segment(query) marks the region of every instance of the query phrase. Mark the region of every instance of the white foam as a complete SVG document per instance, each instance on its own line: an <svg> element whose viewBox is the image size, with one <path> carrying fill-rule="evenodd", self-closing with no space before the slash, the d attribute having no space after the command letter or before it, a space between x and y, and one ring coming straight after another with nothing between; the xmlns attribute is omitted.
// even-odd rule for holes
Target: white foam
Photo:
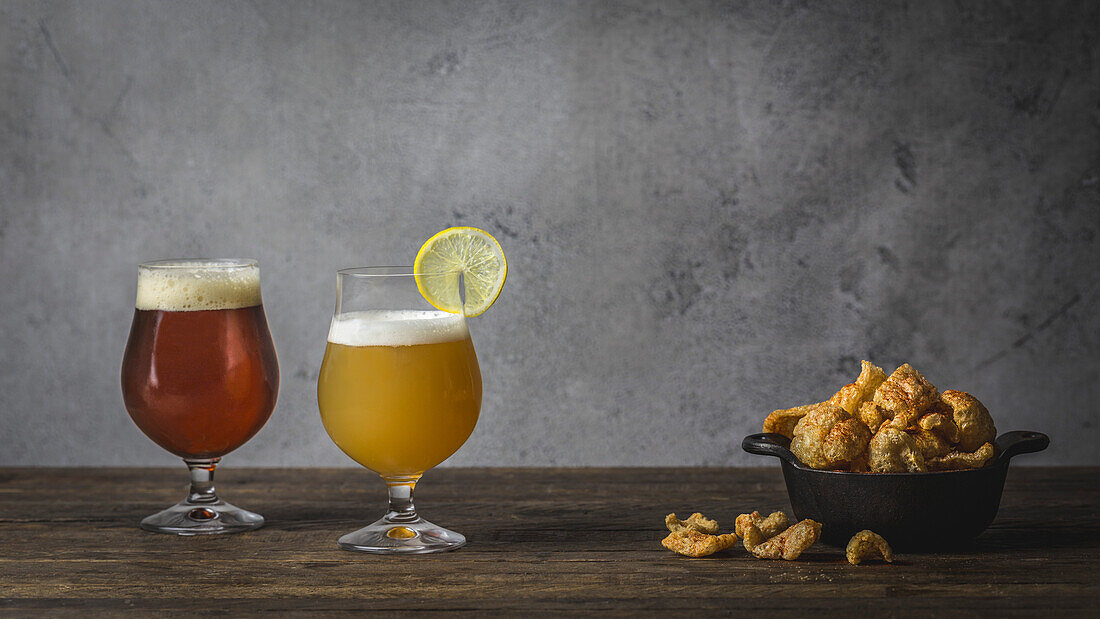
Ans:
<svg viewBox="0 0 1100 619"><path fill-rule="evenodd" d="M350 346L405 346L436 343L460 340L469 336L464 316L438 311L387 310L383 311L363 311L342 313L333 318L328 337L329 342Z"/></svg>
<svg viewBox="0 0 1100 619"><path fill-rule="evenodd" d="M182 262L139 268L136 307L141 310L186 311L232 309L256 306L261 304L259 269L254 263L228 266L198 262Z"/></svg>

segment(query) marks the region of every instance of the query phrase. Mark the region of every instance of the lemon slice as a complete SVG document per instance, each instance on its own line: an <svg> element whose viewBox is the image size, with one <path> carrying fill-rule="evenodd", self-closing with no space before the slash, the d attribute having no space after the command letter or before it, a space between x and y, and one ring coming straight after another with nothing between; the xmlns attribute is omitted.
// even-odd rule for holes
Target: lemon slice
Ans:
<svg viewBox="0 0 1100 619"><path fill-rule="evenodd" d="M414 264L418 288L426 300L438 309L471 317L480 315L492 305L500 294L507 275L507 263L500 245L494 237L481 229L470 227L452 227L437 233L425 242L417 254ZM457 277L446 276L460 271L464 284L465 304L459 294Z"/></svg>

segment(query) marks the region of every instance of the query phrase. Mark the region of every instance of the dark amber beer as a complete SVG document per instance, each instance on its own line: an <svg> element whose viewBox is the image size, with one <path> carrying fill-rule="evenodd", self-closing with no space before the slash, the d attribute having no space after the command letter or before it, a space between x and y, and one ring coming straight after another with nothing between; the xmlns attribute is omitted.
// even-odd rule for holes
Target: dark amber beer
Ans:
<svg viewBox="0 0 1100 619"><path fill-rule="evenodd" d="M278 364L259 294L258 268L227 269L185 264L139 275L138 302L122 366L122 385L125 404L135 424L161 447L183 458L207 458L223 456L246 442L265 424L275 405L279 382Z"/></svg>
<svg viewBox="0 0 1100 619"><path fill-rule="evenodd" d="M262 305L243 308L192 311L136 310L124 359L122 376L124 400L133 421L146 435L163 448L183 458L206 458L223 456L245 443L265 424L275 405L279 380L278 366Z"/></svg>
<svg viewBox="0 0 1100 619"><path fill-rule="evenodd" d="M264 426L275 406L279 384L279 366L260 297L259 270L254 261L191 260L148 262L139 267L136 308L122 364L121 379L125 406L135 424L158 445L184 459L192 471L192 494L186 502L142 521L144 529L183 534L229 532L260 526L262 517L224 503L215 496L211 476L218 459L242 445Z"/></svg>

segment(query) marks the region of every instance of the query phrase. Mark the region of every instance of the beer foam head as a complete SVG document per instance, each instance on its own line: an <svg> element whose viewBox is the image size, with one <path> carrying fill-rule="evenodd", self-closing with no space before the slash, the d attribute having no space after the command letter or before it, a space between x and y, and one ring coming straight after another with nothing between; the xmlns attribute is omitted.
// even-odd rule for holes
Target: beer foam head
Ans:
<svg viewBox="0 0 1100 619"><path fill-rule="evenodd" d="M332 321L328 338L328 342L351 346L405 346L446 342L464 339L468 334L465 318L461 315L437 311L397 310L348 312L336 315Z"/></svg>
<svg viewBox="0 0 1100 619"><path fill-rule="evenodd" d="M255 262L243 261L164 261L145 264L139 268L136 308L142 310L185 311L232 309L256 306L261 304L259 269Z"/></svg>

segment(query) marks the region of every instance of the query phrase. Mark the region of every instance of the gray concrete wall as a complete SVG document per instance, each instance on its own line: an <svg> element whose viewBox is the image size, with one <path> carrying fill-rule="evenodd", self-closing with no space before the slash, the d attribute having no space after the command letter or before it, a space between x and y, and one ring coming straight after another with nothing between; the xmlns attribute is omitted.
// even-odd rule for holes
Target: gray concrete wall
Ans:
<svg viewBox="0 0 1100 619"><path fill-rule="evenodd" d="M1100 464L1097 307L1100 210L1100 15L1098 3L897 2L38 2L1 0L0 22L0 465L142 465L174 462L135 428L122 407L117 373L132 311L138 261L173 256L240 256L260 259L266 308L281 360L283 385L275 416L256 438L226 460L233 465L346 465L319 422L314 391L339 267L411 261L422 239L451 224L482 226L500 239L511 262L509 283L494 309L471 323L485 378L485 409L475 434L450 465L774 465L741 452L739 442L770 410L825 398L856 373L861 357L890 367L908 359L940 387L969 390L990 406L1001 429L1038 429L1053 435L1052 449L1029 463Z"/></svg>

